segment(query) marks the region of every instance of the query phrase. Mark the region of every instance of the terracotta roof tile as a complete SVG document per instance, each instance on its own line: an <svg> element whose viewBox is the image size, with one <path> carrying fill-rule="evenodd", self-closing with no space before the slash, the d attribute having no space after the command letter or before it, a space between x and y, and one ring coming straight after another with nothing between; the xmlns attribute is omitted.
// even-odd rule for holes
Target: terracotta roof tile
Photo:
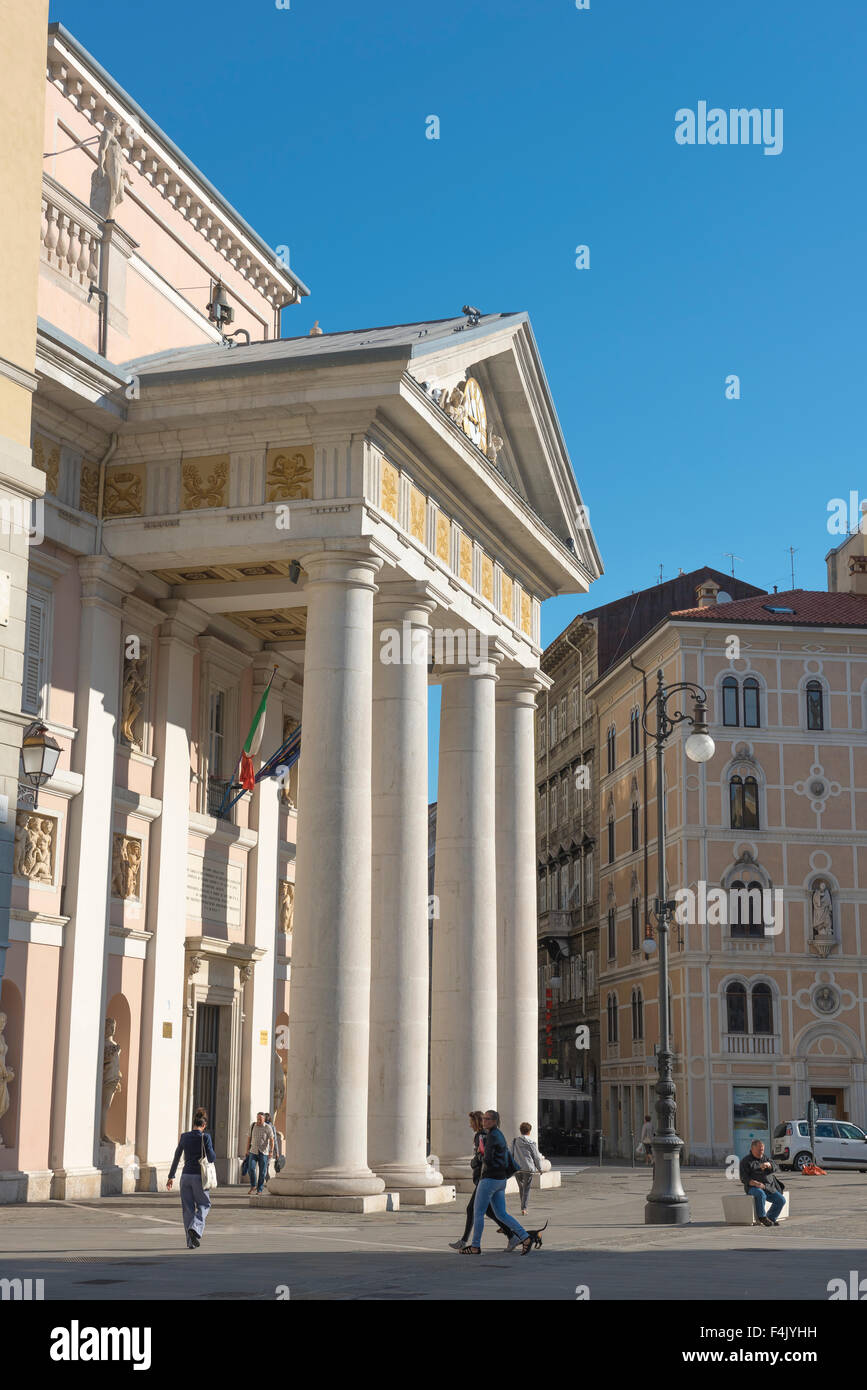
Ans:
<svg viewBox="0 0 867 1390"><path fill-rule="evenodd" d="M795 589L790 591L767 594L703 608L693 608L671 612L672 619L727 624L746 623L825 627L867 627L867 595L844 592L811 591Z"/></svg>

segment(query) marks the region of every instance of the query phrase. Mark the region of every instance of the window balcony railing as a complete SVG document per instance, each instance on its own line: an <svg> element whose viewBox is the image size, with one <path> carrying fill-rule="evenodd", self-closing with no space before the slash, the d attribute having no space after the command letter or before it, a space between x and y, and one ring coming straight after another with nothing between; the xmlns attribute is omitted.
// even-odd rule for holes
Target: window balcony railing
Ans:
<svg viewBox="0 0 867 1390"><path fill-rule="evenodd" d="M767 1034L726 1034L723 1039L723 1049L725 1053L743 1055L769 1055L779 1053L779 1035Z"/></svg>
<svg viewBox="0 0 867 1390"><path fill-rule="evenodd" d="M229 784L229 780L209 777L207 784L207 814L215 818L231 822L233 818L233 809L226 809L221 812L221 806Z"/></svg>

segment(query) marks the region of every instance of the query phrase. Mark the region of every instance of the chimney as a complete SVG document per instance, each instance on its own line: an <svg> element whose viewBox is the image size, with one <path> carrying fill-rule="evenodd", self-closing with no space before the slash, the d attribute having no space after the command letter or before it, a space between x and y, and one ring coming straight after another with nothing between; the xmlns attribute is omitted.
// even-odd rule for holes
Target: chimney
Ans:
<svg viewBox="0 0 867 1390"><path fill-rule="evenodd" d="M708 579L699 586L696 591L697 599L697 605L700 609L716 605L717 601L717 596L720 591L720 586L711 579Z"/></svg>
<svg viewBox="0 0 867 1390"><path fill-rule="evenodd" d="M848 573L849 577L848 592L858 594L867 594L867 556L855 554L850 556L848 562Z"/></svg>

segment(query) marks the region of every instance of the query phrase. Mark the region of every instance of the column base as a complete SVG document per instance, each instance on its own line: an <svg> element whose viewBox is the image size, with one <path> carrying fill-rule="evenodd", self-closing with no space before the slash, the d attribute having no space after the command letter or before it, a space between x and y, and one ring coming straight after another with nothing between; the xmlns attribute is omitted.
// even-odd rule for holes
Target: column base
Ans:
<svg viewBox="0 0 867 1390"><path fill-rule="evenodd" d="M552 1170L549 1167L549 1170L534 1174L532 1184L533 1189L539 1189L543 1190L560 1188L562 1181L562 1176L560 1172Z"/></svg>
<svg viewBox="0 0 867 1390"><path fill-rule="evenodd" d="M400 1210L400 1200L398 1192L384 1192L359 1196L297 1195L288 1195L273 1193L266 1189L262 1194L254 1194L249 1200L251 1207L311 1211L332 1211L368 1214Z"/></svg>
<svg viewBox="0 0 867 1390"><path fill-rule="evenodd" d="M456 1199L456 1188L452 1185L444 1184L438 1187L400 1189L397 1194L399 1198L401 1207L430 1206L453 1203Z"/></svg>
<svg viewBox="0 0 867 1390"><path fill-rule="evenodd" d="M90 1166L54 1170L52 1178L50 1196L52 1200L76 1200L97 1198L102 1195L102 1173L97 1169Z"/></svg>
<svg viewBox="0 0 867 1390"><path fill-rule="evenodd" d="M101 1195L106 1196L128 1194L135 1192L138 1173L138 1165L133 1142L128 1142L123 1144L102 1140L99 1146L98 1155L99 1167L102 1174Z"/></svg>
<svg viewBox="0 0 867 1390"><path fill-rule="evenodd" d="M644 1217L645 1224L656 1225L675 1225L690 1224L691 1220L689 1205L686 1201L675 1203L654 1202L648 1201L645 1206Z"/></svg>
<svg viewBox="0 0 867 1390"><path fill-rule="evenodd" d="M388 1164L374 1165L375 1174L381 1178L387 1190L422 1189L439 1188L443 1182L443 1174L428 1163L411 1165Z"/></svg>
<svg viewBox="0 0 867 1390"><path fill-rule="evenodd" d="M312 1197L357 1197L376 1196L385 1192L386 1184L382 1179L369 1170L362 1169L351 1172L323 1169L310 1174L288 1172L285 1168L282 1173L272 1175L268 1182L268 1192L275 1196Z"/></svg>
<svg viewBox="0 0 867 1390"><path fill-rule="evenodd" d="M141 1165L134 1191L155 1192L164 1191L171 1165L170 1159L156 1163L147 1163ZM179 1180L180 1173L176 1172L175 1181ZM179 1162L179 1171L183 1163Z"/></svg>
<svg viewBox="0 0 867 1390"><path fill-rule="evenodd" d="M0 1172L0 1205L34 1202L42 1202L50 1200L52 1179L53 1175L51 1170L19 1170Z"/></svg>

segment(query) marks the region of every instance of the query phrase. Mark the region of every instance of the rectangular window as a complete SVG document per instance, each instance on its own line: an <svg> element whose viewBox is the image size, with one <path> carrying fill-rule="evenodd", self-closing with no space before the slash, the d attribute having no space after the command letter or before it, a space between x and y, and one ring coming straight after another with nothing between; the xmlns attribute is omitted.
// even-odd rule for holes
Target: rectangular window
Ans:
<svg viewBox="0 0 867 1390"><path fill-rule="evenodd" d="M613 960L616 955L616 912L614 908L610 908L607 917L607 942L608 956L609 960Z"/></svg>
<svg viewBox="0 0 867 1390"><path fill-rule="evenodd" d="M557 709L555 705L550 711L550 746L553 747L557 741Z"/></svg>
<svg viewBox="0 0 867 1390"><path fill-rule="evenodd" d="M564 777L561 781L560 788L561 797L560 798L560 813L561 823L565 825L568 820L569 807L568 806L568 777Z"/></svg>
<svg viewBox="0 0 867 1390"><path fill-rule="evenodd" d="M560 873L560 911L568 911L569 907L569 871L568 866L564 866Z"/></svg>
<svg viewBox="0 0 867 1390"><path fill-rule="evenodd" d="M639 808L636 804L631 809L631 829L632 851L639 849Z"/></svg>
<svg viewBox="0 0 867 1390"><path fill-rule="evenodd" d="M573 730L578 728L579 722L579 689L577 685L572 687L570 694L571 712L571 725Z"/></svg>
<svg viewBox="0 0 867 1390"><path fill-rule="evenodd" d="M227 696L225 690L212 688L209 694L208 715L208 774L206 810L209 815L216 816L221 806L226 788L224 777Z"/></svg>
<svg viewBox="0 0 867 1390"><path fill-rule="evenodd" d="M539 795L539 830L541 835L545 835L547 828L547 792L543 789Z"/></svg>
<svg viewBox="0 0 867 1390"><path fill-rule="evenodd" d="M596 982L595 975L595 952L591 950L587 952L586 963L587 991L588 996L592 996L595 991L595 986Z"/></svg>
<svg viewBox="0 0 867 1390"><path fill-rule="evenodd" d="M22 711L47 718L47 696L52 595L45 591L30 591L27 596L24 659L22 689Z"/></svg>
<svg viewBox="0 0 867 1390"><path fill-rule="evenodd" d="M607 824L607 842L608 864L612 863L615 857L615 823L612 817Z"/></svg>
<svg viewBox="0 0 867 1390"><path fill-rule="evenodd" d="M557 825L557 790L556 783L552 783L550 788L549 795L550 823L551 830L555 829Z"/></svg>
<svg viewBox="0 0 867 1390"><path fill-rule="evenodd" d="M540 714L537 714L538 734L538 750L540 758L544 756L546 749L545 735L546 733L546 725L544 717Z"/></svg>
<svg viewBox="0 0 867 1390"><path fill-rule="evenodd" d="M566 717L567 711L567 705L566 696L559 701L559 731L561 739L565 738L567 731Z"/></svg>
<svg viewBox="0 0 867 1390"><path fill-rule="evenodd" d="M577 859L573 862L572 871L572 881L571 908L580 908L581 904L582 870L581 859Z"/></svg>
<svg viewBox="0 0 867 1390"><path fill-rule="evenodd" d="M584 890L585 902L589 904L593 901L594 895L594 860L593 849L586 851L584 862Z"/></svg>
<svg viewBox="0 0 867 1390"><path fill-rule="evenodd" d="M638 899L633 899L631 905L631 929L632 951L638 951L641 945L640 936L640 905Z"/></svg>

